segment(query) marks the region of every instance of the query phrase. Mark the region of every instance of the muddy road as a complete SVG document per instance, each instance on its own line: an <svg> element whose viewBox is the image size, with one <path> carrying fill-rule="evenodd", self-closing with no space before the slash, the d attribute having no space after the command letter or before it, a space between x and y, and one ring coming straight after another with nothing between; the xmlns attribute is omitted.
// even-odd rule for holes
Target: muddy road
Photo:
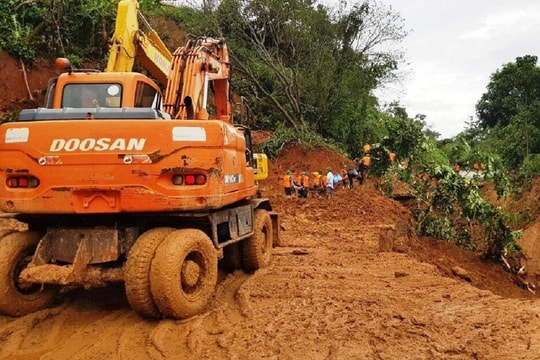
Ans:
<svg viewBox="0 0 540 360"><path fill-rule="evenodd" d="M186 320L145 320L130 310L121 284L101 289L67 291L59 297L55 307L19 318L0 316L0 359L311 359L538 359L540 352L540 300L532 294L514 285L500 267L478 262L472 254L430 244L430 241L408 236L408 211L392 200L381 197L373 190L366 187L336 193L335 199L286 199L277 193L272 195L275 206L282 214L282 246L274 248L272 265L251 275L239 271L229 274L222 272L215 297L206 313ZM445 275L445 268L459 265L469 273L469 280ZM346 205L350 211L341 212L334 209ZM15 224L4 220L3 227ZM419 260L423 254L427 261Z"/></svg>

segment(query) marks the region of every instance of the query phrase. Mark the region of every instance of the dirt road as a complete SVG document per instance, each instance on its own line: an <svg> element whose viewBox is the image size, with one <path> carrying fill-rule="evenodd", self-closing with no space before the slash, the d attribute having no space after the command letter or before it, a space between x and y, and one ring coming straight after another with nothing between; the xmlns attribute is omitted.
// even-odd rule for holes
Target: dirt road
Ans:
<svg viewBox="0 0 540 360"><path fill-rule="evenodd" d="M423 262L406 252L430 243L406 237L407 210L389 199L375 197L377 193L365 188L349 192L339 192L331 202L325 199L285 199L276 193L272 201L282 213L282 247L274 248L274 260L271 266L253 274L235 273L222 276L215 299L206 313L184 321L163 320L154 322L140 318L129 308L121 286L89 291L79 290L67 293L59 299L58 306L19 318L0 317L0 359L336 359L538 359L540 352L540 300L515 287L506 298L476 287L483 284L481 276L494 277L500 288L512 288L499 267L480 273L477 266L440 249L438 262L458 261L471 275L471 281L443 276L442 267ZM344 204L349 204L349 211L334 211ZM369 197L373 212L367 212Z"/></svg>

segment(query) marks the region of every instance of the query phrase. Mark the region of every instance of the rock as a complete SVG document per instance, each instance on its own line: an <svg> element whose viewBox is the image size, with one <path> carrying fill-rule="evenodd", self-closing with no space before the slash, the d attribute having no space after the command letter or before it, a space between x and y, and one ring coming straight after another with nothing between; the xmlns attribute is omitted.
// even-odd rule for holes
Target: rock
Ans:
<svg viewBox="0 0 540 360"><path fill-rule="evenodd" d="M456 276L469 282L473 281L472 280L469 274L466 270L459 266L456 266L452 267L452 273Z"/></svg>

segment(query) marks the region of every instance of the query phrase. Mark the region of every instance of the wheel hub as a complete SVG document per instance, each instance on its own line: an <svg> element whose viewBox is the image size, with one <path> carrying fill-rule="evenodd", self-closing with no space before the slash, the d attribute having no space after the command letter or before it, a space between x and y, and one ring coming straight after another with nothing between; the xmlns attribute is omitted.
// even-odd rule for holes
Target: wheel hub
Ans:
<svg viewBox="0 0 540 360"><path fill-rule="evenodd" d="M182 265L181 278L182 284L187 286L192 287L196 285L199 279L201 273L200 266L194 261L190 260L186 260Z"/></svg>

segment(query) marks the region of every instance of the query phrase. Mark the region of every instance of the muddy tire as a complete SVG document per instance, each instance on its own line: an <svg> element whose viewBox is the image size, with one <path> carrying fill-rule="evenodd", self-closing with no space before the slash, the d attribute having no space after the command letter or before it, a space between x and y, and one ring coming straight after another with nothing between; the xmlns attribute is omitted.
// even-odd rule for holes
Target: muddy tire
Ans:
<svg viewBox="0 0 540 360"><path fill-rule="evenodd" d="M214 294L218 275L218 263L216 251L209 237L202 231L195 229L181 229L169 234L158 248L151 266L150 277L151 291L155 302L162 314L166 317L180 319L184 319L203 312Z"/></svg>
<svg viewBox="0 0 540 360"><path fill-rule="evenodd" d="M254 235L243 241L244 268L249 271L254 271L268 266L271 262L273 243L273 233L271 217L267 211L259 209L255 211L254 228Z"/></svg>
<svg viewBox="0 0 540 360"><path fill-rule="evenodd" d="M223 269L228 272L233 272L242 269L243 265L242 256L243 258L242 249L242 243L236 243L223 247L223 253L224 257L221 261Z"/></svg>
<svg viewBox="0 0 540 360"><path fill-rule="evenodd" d="M158 247L165 238L168 235L176 229L173 228L154 228L143 233L137 240L129 252L127 260L124 269L124 276L126 296L130 305L136 313L144 317L153 318L159 318L161 314L152 297L150 287L150 269L152 260Z"/></svg>
<svg viewBox="0 0 540 360"><path fill-rule="evenodd" d="M2 238L12 233L16 232L16 230L8 230L4 229L6 230L0 230L0 242Z"/></svg>
<svg viewBox="0 0 540 360"><path fill-rule="evenodd" d="M45 308L51 305L58 291L58 287L53 285L42 285L38 284L26 286L22 286L18 281L18 276L31 260L33 254L40 239L40 235L36 232L14 232L6 235L0 239L0 313L12 316L22 316Z"/></svg>

